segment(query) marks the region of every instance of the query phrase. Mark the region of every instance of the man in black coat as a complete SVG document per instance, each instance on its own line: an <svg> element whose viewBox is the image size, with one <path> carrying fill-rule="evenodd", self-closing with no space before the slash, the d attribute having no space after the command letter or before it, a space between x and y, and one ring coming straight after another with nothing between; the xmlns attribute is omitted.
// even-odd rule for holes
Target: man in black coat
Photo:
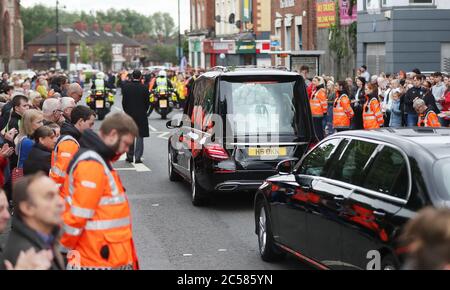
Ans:
<svg viewBox="0 0 450 290"><path fill-rule="evenodd" d="M413 127L417 126L418 120L418 115L416 111L414 110L413 105L414 102L417 98L424 99L426 92L422 86L423 81L422 80L422 76L420 75L415 75L413 81L414 87L413 87L407 91L404 97L405 112L407 115L407 127Z"/></svg>
<svg viewBox="0 0 450 290"><path fill-rule="evenodd" d="M50 270L61 270L65 268L63 259L60 253L59 244L59 226L62 222L62 215L64 208L64 203L59 194L58 187L55 182L48 177L42 174L38 174L32 176L24 177L15 184L13 195L13 201L16 206L15 215L12 222L12 229L3 253L3 259L0 263L0 269L4 269L6 265L5 261L14 266L17 264L20 255L31 250L38 252L44 251L51 260Z"/></svg>
<svg viewBox="0 0 450 290"><path fill-rule="evenodd" d="M137 137L133 146L132 145L127 155L127 162L132 163L136 156L135 163L142 163L142 158L144 151L144 138L150 137L149 126L147 115L147 112L150 105L149 94L148 90L141 82L142 74L139 70L135 70L132 75L132 81L124 84L122 90L123 99L122 104L125 113L131 116L138 126L139 130L139 137Z"/></svg>

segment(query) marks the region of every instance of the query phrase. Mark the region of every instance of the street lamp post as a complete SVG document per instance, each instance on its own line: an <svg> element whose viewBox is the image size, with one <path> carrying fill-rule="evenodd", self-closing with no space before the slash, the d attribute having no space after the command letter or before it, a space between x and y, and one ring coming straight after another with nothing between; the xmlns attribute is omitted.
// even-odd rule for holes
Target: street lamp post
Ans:
<svg viewBox="0 0 450 290"><path fill-rule="evenodd" d="M57 65L59 62L59 1L57 0L56 3L56 53Z"/></svg>
<svg viewBox="0 0 450 290"><path fill-rule="evenodd" d="M60 27L59 18L59 8L60 3L59 0L57 0L56 3L56 57L57 59L56 64L56 68L60 70L61 66L59 59L60 54L59 43L60 43L59 38ZM62 7L63 9L67 7L63 5Z"/></svg>
<svg viewBox="0 0 450 290"><path fill-rule="evenodd" d="M182 54L182 50L183 52L181 45L181 13L180 0L178 0L178 36L178 58L179 62L178 62L181 67Z"/></svg>

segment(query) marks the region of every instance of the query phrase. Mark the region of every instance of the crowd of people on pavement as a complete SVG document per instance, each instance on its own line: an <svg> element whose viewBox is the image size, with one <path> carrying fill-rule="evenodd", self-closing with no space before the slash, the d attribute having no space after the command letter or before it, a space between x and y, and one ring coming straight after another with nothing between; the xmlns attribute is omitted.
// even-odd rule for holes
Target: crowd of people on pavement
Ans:
<svg viewBox="0 0 450 290"><path fill-rule="evenodd" d="M450 85L449 76L440 72L436 72L426 76L418 68L410 73L400 72L396 74L390 74L370 75L365 65L358 69L357 77L338 81L329 76L317 76L310 80L308 78L309 67L302 67L300 72L306 80L315 129L318 139L322 140L325 136L344 130L366 130L390 127L394 128L405 127L450 127Z"/></svg>
<svg viewBox="0 0 450 290"><path fill-rule="evenodd" d="M3 72L0 83L0 222L0 233L7 234L6 244L0 246L0 269L139 269L138 261L132 237L130 211L124 188L117 173L111 164L116 161L133 146L135 138L140 135L135 121L125 113L110 114L101 124L98 131L92 131L97 113L88 107L80 104L84 91L80 83L70 83L68 76L61 72L51 71L38 73L33 79L21 79Z"/></svg>
<svg viewBox="0 0 450 290"><path fill-rule="evenodd" d="M112 165L126 152L128 162L142 163L143 138L149 137L148 119L145 114L149 104L149 92L153 89L158 75L154 72L138 70L109 75L107 82L122 89L124 112L110 113L97 130L93 130L96 114L91 108L80 104L84 93L83 87L61 72L51 70L39 73L32 79L23 80L3 72L0 82L0 233L8 233L6 245L0 245L0 269L13 270L54 270L71 269L94 270L135 270L140 268L133 239L130 207L122 181ZM320 76L306 81L317 135L321 138L336 131L387 127L416 126L428 127L449 126L450 89L448 77L438 72L425 78L418 70L409 75L402 72L396 75L370 76L363 66L355 82L351 79L335 82L332 77ZM444 268L450 265L449 248L431 248L424 227L429 221L442 220L433 229L435 235L440 237L439 243L449 243L448 226L450 222L448 211L428 209L408 226L404 238L413 251L409 266L413 268ZM184 73L169 70L164 76L177 91L181 100L186 100L193 83L203 71L197 70ZM427 254L440 256L440 264L428 263ZM304 67L301 72L307 80L308 67Z"/></svg>

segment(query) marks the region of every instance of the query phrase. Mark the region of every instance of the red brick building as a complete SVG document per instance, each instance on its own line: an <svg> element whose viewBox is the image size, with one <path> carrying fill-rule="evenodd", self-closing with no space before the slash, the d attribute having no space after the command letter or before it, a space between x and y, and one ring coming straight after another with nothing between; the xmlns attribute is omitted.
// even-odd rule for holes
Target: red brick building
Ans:
<svg viewBox="0 0 450 290"><path fill-rule="evenodd" d="M113 58L112 69L116 71L128 66L134 66L139 63L141 55L141 44L138 42L122 34L122 26L119 24L113 25L108 23L103 25L95 24L90 27L82 21L74 23L73 27L62 27L59 34L59 60L62 66L65 70L68 56L73 63L82 61L78 58L81 43L85 43L89 47L93 48L98 43L110 43L112 47L112 52ZM26 52L26 59L29 67L35 69L41 69L55 66L56 60L56 35L55 30L50 30L33 40L27 45ZM68 46L70 50L68 54Z"/></svg>
<svg viewBox="0 0 450 290"><path fill-rule="evenodd" d="M278 43L279 47L272 47L273 50L279 50L281 57L275 55L272 60L274 65L279 65L291 68L291 54L305 53L308 51L315 51L317 42L316 33L316 1L312 0L272 0L272 42ZM299 70L294 64L291 69L295 70Z"/></svg>
<svg viewBox="0 0 450 290"><path fill-rule="evenodd" d="M10 71L18 69L23 69L25 64L22 60L23 52L23 25L21 20L20 7L20 0L0 0L0 71Z"/></svg>

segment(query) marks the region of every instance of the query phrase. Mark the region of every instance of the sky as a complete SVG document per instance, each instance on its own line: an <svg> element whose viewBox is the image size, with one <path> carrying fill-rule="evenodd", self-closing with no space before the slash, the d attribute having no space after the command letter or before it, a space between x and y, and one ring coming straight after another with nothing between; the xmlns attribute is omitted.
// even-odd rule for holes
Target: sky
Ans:
<svg viewBox="0 0 450 290"><path fill-rule="evenodd" d="M100 0L59 0L61 6L66 6L65 10L72 11L82 11L90 12L91 10L96 11L106 10L113 8L117 10L124 9L128 9L135 10L146 15L150 15L156 12L167 12L171 14L177 24L178 18L178 0ZM188 30L190 26L190 10L189 0L180 0L181 6L181 25L182 31ZM38 4L43 4L47 6L56 6L56 0L21 0L21 6L28 7Z"/></svg>

